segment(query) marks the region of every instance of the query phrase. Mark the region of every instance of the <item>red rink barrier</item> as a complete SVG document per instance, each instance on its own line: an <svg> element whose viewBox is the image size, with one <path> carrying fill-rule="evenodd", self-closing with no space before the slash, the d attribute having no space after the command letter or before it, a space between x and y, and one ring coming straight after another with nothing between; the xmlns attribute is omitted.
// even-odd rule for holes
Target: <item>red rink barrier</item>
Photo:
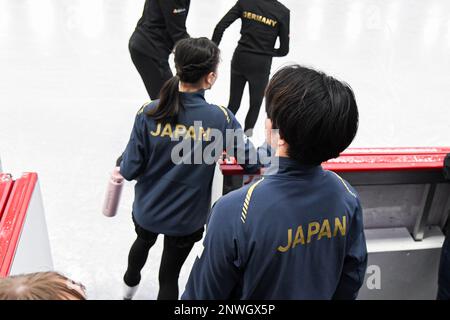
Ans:
<svg viewBox="0 0 450 320"><path fill-rule="evenodd" d="M0 174L0 209L2 210L0 214L0 278L10 275L13 268L18 273L40 271L44 269L49 269L52 265L48 240L48 235L46 227L38 181L38 177L36 173L26 173L14 182L9 175Z"/></svg>
<svg viewBox="0 0 450 320"><path fill-rule="evenodd" d="M450 147L426 147L422 148L358 148L348 149L337 158L322 164L323 168L331 171L340 172L384 171L390 171L441 170L443 167L443 162L446 154L450 153ZM233 165L225 164L220 166L224 176L234 175L244 175L243 168L239 165Z"/></svg>
<svg viewBox="0 0 450 320"><path fill-rule="evenodd" d="M443 169L445 156L450 152L450 147L426 147L422 148L362 148L348 149L337 158L322 164L324 169L336 172L344 179L349 182L359 195L363 210L366 241L368 250L368 272L358 297L360 299L414 299L435 299L437 290L437 282L441 248L444 238L442 231L449 217L450 207L450 181L445 179ZM223 176L223 193L228 193L242 186L244 172L242 166L235 164L224 164L220 166ZM374 286L373 279L378 280L378 285Z"/></svg>
<svg viewBox="0 0 450 320"><path fill-rule="evenodd" d="M3 214L7 204L8 199L14 183L11 176L7 174L0 174L0 222L1 222Z"/></svg>
<svg viewBox="0 0 450 320"><path fill-rule="evenodd" d="M450 153L450 148L382 148L364 149L357 148L353 149L349 149L343 153L339 158L333 159L323 164L323 167L328 170L339 172L364 171L375 171L420 170L434 170L443 168L443 162L446 154Z"/></svg>

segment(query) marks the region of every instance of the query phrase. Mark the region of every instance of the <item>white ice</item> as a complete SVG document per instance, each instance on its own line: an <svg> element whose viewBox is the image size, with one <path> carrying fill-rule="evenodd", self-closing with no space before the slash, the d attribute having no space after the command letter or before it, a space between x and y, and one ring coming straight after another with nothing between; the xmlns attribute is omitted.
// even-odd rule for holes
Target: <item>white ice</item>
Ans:
<svg viewBox="0 0 450 320"><path fill-rule="evenodd" d="M17 175L24 171L39 172L53 254L56 269L84 283L92 299L121 299L122 278L129 248L135 238L130 215L133 193L132 183L126 186L118 216L112 219L103 218L100 211L107 180L116 158L127 142L136 111L148 99L143 84L129 57L128 40L142 11L144 0L0 0L0 155L4 169ZM364 147L405 146L450 146L450 2L446 0L283 0L291 10L291 51L288 57L274 60L273 71L287 63L295 62L318 68L348 82L355 91L360 110L360 129L353 146ZM187 26L192 36L211 36L214 26L235 1L193 0ZM218 104L226 105L228 100L229 63L239 35L238 21L226 32L221 48L223 52L220 79L207 98ZM137 295L137 299L156 299L158 287L158 272L162 243L160 238L152 250L143 273L142 286ZM180 278L180 292L184 288L191 266L200 247L198 243L183 268ZM256 142L261 142L264 112L262 107L257 127ZM245 115L248 98L246 94L238 118L242 121Z"/></svg>

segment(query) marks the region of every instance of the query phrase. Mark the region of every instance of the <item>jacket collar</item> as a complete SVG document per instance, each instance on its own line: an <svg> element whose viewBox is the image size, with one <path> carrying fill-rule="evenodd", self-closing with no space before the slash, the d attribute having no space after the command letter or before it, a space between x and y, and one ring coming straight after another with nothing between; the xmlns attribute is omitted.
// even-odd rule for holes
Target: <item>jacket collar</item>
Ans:
<svg viewBox="0 0 450 320"><path fill-rule="evenodd" d="M200 91L192 92L188 92L190 93L184 92L180 92L180 96L184 104L192 104L194 105L200 103L205 102L205 90L198 90Z"/></svg>
<svg viewBox="0 0 450 320"><path fill-rule="evenodd" d="M317 175L323 172L323 168L319 165L303 165L292 159L287 157L275 157L270 167L269 167L264 175L268 177L284 177L282 176L291 177L300 177L304 176Z"/></svg>

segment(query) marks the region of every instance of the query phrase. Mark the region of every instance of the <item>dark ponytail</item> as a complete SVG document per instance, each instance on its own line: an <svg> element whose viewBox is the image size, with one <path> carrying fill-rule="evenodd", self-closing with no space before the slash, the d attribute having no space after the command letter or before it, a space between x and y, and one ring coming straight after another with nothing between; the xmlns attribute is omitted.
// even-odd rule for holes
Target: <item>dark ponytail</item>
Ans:
<svg viewBox="0 0 450 320"><path fill-rule="evenodd" d="M150 110L147 114L156 120L170 120L175 119L183 107L180 100L179 87L180 81L185 83L194 84L198 83L202 78L210 73L216 71L220 60L220 51L215 43L206 38L187 38L178 42L175 49L175 65L177 74L165 83L160 92L160 100L157 108Z"/></svg>
<svg viewBox="0 0 450 320"><path fill-rule="evenodd" d="M178 76L174 76L165 83L162 88L160 92L160 100L157 108L153 109L149 111L148 115L152 117L156 120L160 120L173 118L177 116L179 112L181 104L179 97L179 86L180 80Z"/></svg>

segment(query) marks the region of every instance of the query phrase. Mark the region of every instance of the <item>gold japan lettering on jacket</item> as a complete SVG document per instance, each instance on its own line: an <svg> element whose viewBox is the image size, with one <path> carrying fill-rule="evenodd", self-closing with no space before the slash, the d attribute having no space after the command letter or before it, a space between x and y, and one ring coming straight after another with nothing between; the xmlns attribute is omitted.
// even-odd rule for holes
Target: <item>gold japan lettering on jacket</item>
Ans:
<svg viewBox="0 0 450 320"><path fill-rule="evenodd" d="M346 216L342 216L341 220L338 216L334 220L334 225L330 223L329 219L324 219L322 222L314 221L311 222L306 226L299 225L296 230L288 229L287 234L287 241L286 245L281 245L278 247L278 251L283 253L295 248L296 246L301 245L307 245L314 241L320 240L324 238L329 239L340 236L345 236L347 231L347 225Z"/></svg>
<svg viewBox="0 0 450 320"><path fill-rule="evenodd" d="M181 138L188 139L192 139L196 141L211 141L211 128L204 129L202 126L190 126L188 127L182 124L178 124L174 125L169 123L163 124L158 122L155 131L150 131L151 136L168 137L172 139L172 140L177 141Z"/></svg>

